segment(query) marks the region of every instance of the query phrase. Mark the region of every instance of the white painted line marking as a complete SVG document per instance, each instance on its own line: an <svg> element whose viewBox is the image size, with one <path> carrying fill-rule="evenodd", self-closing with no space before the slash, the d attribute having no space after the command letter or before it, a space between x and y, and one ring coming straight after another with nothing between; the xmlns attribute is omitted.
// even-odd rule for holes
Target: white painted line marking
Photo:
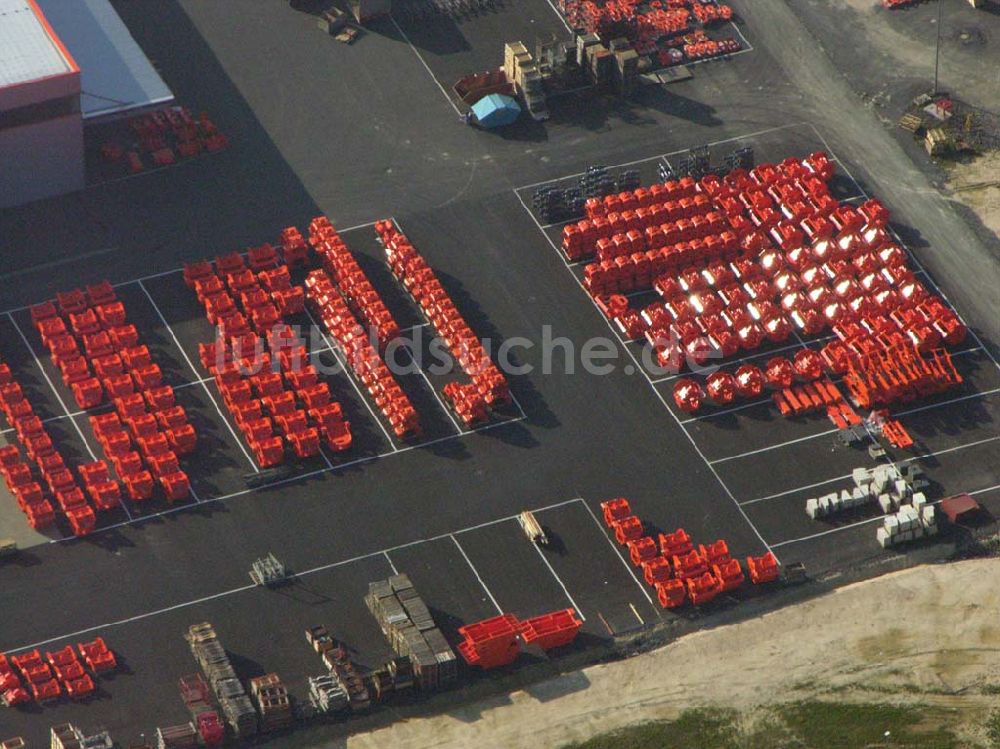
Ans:
<svg viewBox="0 0 1000 749"><path fill-rule="evenodd" d="M604 527L597 517L593 512L586 501L581 498L580 501L597 526L601 535L608 543L611 547L615 556L620 560L630 576L634 581L648 602L653 606L653 601L646 588L638 579L631 565L625 559L620 552L619 548L606 532Z"/></svg>
<svg viewBox="0 0 1000 749"><path fill-rule="evenodd" d="M712 464L706 457L693 437L680 421L679 417L675 414L658 388L651 385L651 390L681 430L705 465L764 547L771 551L765 539L748 516ZM645 371L642 365L628 346L623 342L618 332L600 310L592 296L588 293L581 280L570 270L570 274L582 291L619 342L621 346L630 357L637 371ZM528 208L519 194L515 190L515 195L536 226L540 227L538 220ZM541 233L566 266L566 261L548 235L539 228ZM647 592L643 588L644 595L652 602Z"/></svg>
<svg viewBox="0 0 1000 749"><path fill-rule="evenodd" d="M329 473L334 473L354 466L372 462L394 455L432 446L444 442L520 422L527 417L510 418L480 426L462 435L450 435L407 446L387 452L366 456L340 464L336 464L332 468L322 468L298 474L254 487L250 487L217 497L203 499L202 503L222 502L258 492L276 488ZM91 535L135 524L140 524L144 521L166 516L187 510L191 506L185 505L139 517L132 521L124 522L98 527ZM71 540L75 537L50 539L49 543L58 543Z"/></svg>
<svg viewBox="0 0 1000 749"><path fill-rule="evenodd" d="M76 421L72 416L66 404L46 371L34 349L21 328L12 314L7 315L18 334L31 354L34 361L56 398L64 412L66 418L70 419L71 422L92 460L97 461L97 457Z"/></svg>
<svg viewBox="0 0 1000 749"><path fill-rule="evenodd" d="M197 370L157 304L141 279L137 283L146 296L167 331L194 375L196 379L201 379ZM214 406L222 421L251 466L256 473L261 472L256 462L247 450L228 419L223 413L218 403L206 383L201 381L202 387Z"/></svg>
<svg viewBox="0 0 1000 749"><path fill-rule="evenodd" d="M836 433L838 429L831 429L794 439L735 455L717 459L711 461L712 465L743 458L828 435ZM984 398L1000 392L1000 387L986 391L982 391L963 396L902 411L890 415L896 418L920 412L939 408L970 400Z"/></svg>
<svg viewBox="0 0 1000 749"><path fill-rule="evenodd" d="M393 561L389 555L388 551L384 551L383 554L385 559L388 563L394 575L398 575L399 573Z"/></svg>
<svg viewBox="0 0 1000 749"><path fill-rule="evenodd" d="M569 592L565 584L557 574L541 549L533 542L529 542L557 582L563 591L564 594L582 621L586 621L586 618L578 605Z"/></svg>
<svg viewBox="0 0 1000 749"><path fill-rule="evenodd" d="M552 0L545 0L548 4L556 14L567 30L571 35L574 34L574 31L563 14L559 10L553 3Z"/></svg>
<svg viewBox="0 0 1000 749"><path fill-rule="evenodd" d="M724 409L707 412L703 414L682 420L680 423L684 425L694 422L701 421L741 411L747 409L762 405L773 404L773 399L769 397L765 397L760 399L746 402L736 406Z"/></svg>
<svg viewBox="0 0 1000 749"><path fill-rule="evenodd" d="M457 115L461 117L464 115L454 102L444 86L439 82L432 70L416 48L412 43L407 35L396 21L390 13L389 17L392 23L408 45L432 79Z"/></svg>
<svg viewBox="0 0 1000 749"><path fill-rule="evenodd" d="M162 614L247 591L259 587L252 584L234 588L200 598L149 611L144 613L50 638L32 644L8 648L0 648L0 652L11 654L44 646L62 640L75 638L89 633L146 619ZM517 515L507 516L449 533L359 555L296 572L295 577L300 578L326 571L359 561L382 555L387 556L392 551L418 544L442 539L481 528L517 519ZM582 501L578 497L532 510L538 512Z"/></svg>
<svg viewBox="0 0 1000 749"><path fill-rule="evenodd" d="M630 602L629 606L635 616L640 623L640 625L644 625L645 623L643 619L640 615L634 604Z"/></svg>
<svg viewBox="0 0 1000 749"><path fill-rule="evenodd" d="M812 489L831 483L852 479L852 474L845 474L769 495L741 502L741 506L746 506ZM998 435L924 454L911 456L895 462L901 464L919 461L967 449L1000 440L1000 435Z"/></svg>
<svg viewBox="0 0 1000 749"><path fill-rule="evenodd" d="M880 514L879 516L870 518L805 536L783 541L773 544L774 548L810 540L853 528L883 521L885 516ZM972 491L964 492L972 496L1000 489L1000 483L992 486ZM928 503L931 505L936 505L943 501L942 498Z"/></svg>
<svg viewBox="0 0 1000 749"><path fill-rule="evenodd" d="M395 453L398 449L392 437L374 410L366 397L362 392L355 378L353 370L349 366L345 356L340 348L339 342L332 341L327 335L325 330L315 319L307 306L306 313L312 324L320 333L327 345L328 349L338 361L344 373L374 421L379 427Z"/></svg>
<svg viewBox="0 0 1000 749"><path fill-rule="evenodd" d="M499 613L504 614L503 610L483 580L479 573L454 535L449 533L449 536L474 574L479 583Z"/></svg>

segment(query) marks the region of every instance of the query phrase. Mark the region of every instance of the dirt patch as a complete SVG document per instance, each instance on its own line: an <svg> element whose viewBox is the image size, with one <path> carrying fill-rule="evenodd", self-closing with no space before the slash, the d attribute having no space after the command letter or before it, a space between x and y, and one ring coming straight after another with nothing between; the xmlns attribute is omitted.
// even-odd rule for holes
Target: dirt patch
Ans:
<svg viewBox="0 0 1000 749"><path fill-rule="evenodd" d="M979 719L1000 705L1000 633L995 622L1000 596L994 581L1000 572L1000 560L976 560L952 564L920 567L838 589L825 596L737 624L692 634L658 650L616 663L594 666L511 694L509 701L474 704L452 714L423 718L350 738L348 747L392 746L396 749L427 747L505 747L526 745L554 747L638 722L675 718L690 707L713 706L731 707L751 716L762 706L794 700L836 696L837 700L932 704L961 713Z"/></svg>
<svg viewBox="0 0 1000 749"><path fill-rule="evenodd" d="M977 157L965 163L951 163L946 168L949 175L948 187L953 193L954 198L974 211L986 227L1000 237L1000 152L992 152Z"/></svg>

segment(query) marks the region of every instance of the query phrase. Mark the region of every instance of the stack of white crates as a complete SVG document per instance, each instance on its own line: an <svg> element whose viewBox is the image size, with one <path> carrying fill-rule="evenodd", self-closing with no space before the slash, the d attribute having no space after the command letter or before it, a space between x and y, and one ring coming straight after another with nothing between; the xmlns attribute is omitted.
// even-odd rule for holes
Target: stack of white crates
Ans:
<svg viewBox="0 0 1000 749"><path fill-rule="evenodd" d="M914 504L903 505L895 514L885 516L883 526L877 529L877 539L882 549L893 545L935 535L938 530L934 505L927 504L922 493L916 493L914 497Z"/></svg>
<svg viewBox="0 0 1000 749"><path fill-rule="evenodd" d="M860 467L853 470L852 475L855 486L851 489L844 489L839 492L834 492L815 498L811 498L806 501L806 511L810 518L816 519L862 506L876 499L881 506L883 496L888 498L894 496L901 488L904 496L908 495L909 487L895 464L888 464L869 468ZM883 508L884 513L890 511Z"/></svg>

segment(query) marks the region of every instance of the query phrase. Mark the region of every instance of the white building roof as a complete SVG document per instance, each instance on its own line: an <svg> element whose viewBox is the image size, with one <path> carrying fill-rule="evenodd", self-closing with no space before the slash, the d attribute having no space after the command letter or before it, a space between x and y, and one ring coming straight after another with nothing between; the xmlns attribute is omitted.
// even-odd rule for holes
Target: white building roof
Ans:
<svg viewBox="0 0 1000 749"><path fill-rule="evenodd" d="M67 52L49 26L45 18L29 0L0 0L0 89L76 72L77 68L72 56Z"/></svg>
<svg viewBox="0 0 1000 749"><path fill-rule="evenodd" d="M81 72L81 110L85 119L110 115L153 106L171 101L174 97L108 0L36 0L55 31L79 64ZM1 5L13 0L0 0Z"/></svg>

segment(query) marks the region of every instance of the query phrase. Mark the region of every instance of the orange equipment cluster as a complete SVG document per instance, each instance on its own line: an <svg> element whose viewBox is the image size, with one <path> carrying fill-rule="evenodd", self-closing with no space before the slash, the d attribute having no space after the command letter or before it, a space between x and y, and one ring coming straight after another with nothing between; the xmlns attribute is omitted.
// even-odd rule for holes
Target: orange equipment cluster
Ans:
<svg viewBox="0 0 1000 749"><path fill-rule="evenodd" d="M461 315L429 265L391 220L376 222L375 228L385 249L389 266L399 281L416 302L442 339L448 344L450 352L470 379L469 383L450 382L443 389L443 393L456 413L467 426L487 420L493 407L508 403L511 399L508 382L487 354L478 338Z"/></svg>
<svg viewBox="0 0 1000 749"><path fill-rule="evenodd" d="M458 632L463 639L457 649L469 665L490 669L511 664L517 657L522 643L548 650L570 644L575 638L582 624L573 608L550 612L527 620L520 620L512 614L505 614L461 627Z"/></svg>
<svg viewBox="0 0 1000 749"><path fill-rule="evenodd" d="M309 241L319 257L324 268L355 316L376 335L380 351L384 353L389 343L400 337L400 328L381 298L375 290L345 243L326 216L313 218L309 227Z"/></svg>
<svg viewBox="0 0 1000 749"><path fill-rule="evenodd" d="M941 346L961 343L967 331L955 312L917 280L905 253L888 230L889 211L875 198L857 207L834 200L827 186L836 168L825 152L816 152L804 159L788 158L778 164L761 164L751 170L734 169L723 177L709 175L696 182L688 178L587 201L587 219L563 228L563 249L571 259L595 257L584 269L584 283L601 309L631 339L646 337L662 366L680 369L686 363L703 364L714 350L727 358L770 342L781 343L795 333L807 338L831 330L835 337L818 352L801 351L792 363L767 365L766 384L775 389L781 377L812 381L825 374L849 376L848 390L860 408L909 399L952 386L960 380ZM706 393L687 380L677 385L677 404L687 412L703 405ZM730 376L716 377L711 398L718 404L740 393ZM625 293L653 288L661 299L640 309L631 308ZM665 224L660 218L686 214Z"/></svg>
<svg viewBox="0 0 1000 749"><path fill-rule="evenodd" d="M184 280L193 289L218 333L214 342L198 345L202 365L215 379L223 400L260 466L270 467L284 462L286 445L299 459L314 456L321 451L321 438L334 452L348 449L352 442L350 424L344 419L340 404L333 401L328 385L319 379L318 372L308 361L308 354L295 332L284 322L286 316L303 313L305 295L302 287L292 286L289 265L306 263L308 251L299 233L291 227L282 233L282 254L269 244L249 249L246 259L236 252L214 259L185 265Z"/></svg>
<svg viewBox="0 0 1000 749"><path fill-rule="evenodd" d="M177 157L190 158L204 152L217 152L228 147L228 138L220 133L215 125L203 111L196 120L185 107L175 106L128 119L128 125L138 143L126 150L118 141L109 141L102 144L101 151L104 160L114 163L121 161L124 155L131 173L137 173L146 169L142 156L146 154L157 168L175 163Z"/></svg>
<svg viewBox="0 0 1000 749"><path fill-rule="evenodd" d="M633 514L628 499L619 497L600 503L604 521L619 544L627 548L632 564L641 570L644 581L655 588L657 598L663 608L676 608L688 600L695 605L707 604L721 593L734 590L743 584L745 577L739 561L731 557L727 543L721 539L709 545L694 546L688 534L682 528L670 533L660 533L657 540L645 534L642 521ZM753 583L758 584L777 579L779 570L774 555L769 552L760 557L747 557L746 564Z"/></svg>
<svg viewBox="0 0 1000 749"><path fill-rule="evenodd" d="M732 20L733 14L732 7L715 3L707 4L697 0L654 0L643 4L636 0L559 0L558 7L574 28L599 35L605 41L623 36L628 38L639 55L657 55L662 65L670 65L738 51L741 45L733 38L716 41L709 39L703 28L696 28L694 21L704 27Z"/></svg>
<svg viewBox="0 0 1000 749"><path fill-rule="evenodd" d="M41 703L58 699L64 693L72 699L82 699L92 694L96 688L92 677L116 669L116 657L107 647L103 639L99 637L88 643L78 643L79 659L76 651L70 644L58 651L46 652L44 658L38 649L18 655L8 657L0 653L0 702L8 706L15 706L32 702Z"/></svg>
<svg viewBox="0 0 1000 749"><path fill-rule="evenodd" d="M949 354L945 349L932 349L927 356L922 356L920 351L907 342L851 360L844 381L852 397L859 406L866 409L884 406L901 401L908 402L941 392L962 382L962 378L954 367Z"/></svg>
<svg viewBox="0 0 1000 749"><path fill-rule="evenodd" d="M638 209L656 204L665 191L688 198L692 209L697 195L711 200L712 213L722 214L728 226L726 239L706 248L706 240L694 239L661 248L592 262L584 268L584 281L600 306L632 338L646 336L664 364L690 359L703 364L708 352L703 339L726 356L757 349L765 340L779 344L795 330L810 337L830 328L837 338L820 351L827 369L836 374L844 374L852 358L908 339L926 352L944 342L951 345L961 342L966 330L955 314L915 279L904 252L887 231L888 211L875 199L857 208L834 200L827 185L835 166L821 151L802 160L790 158L777 165L761 164L750 171L735 169L722 178L710 174L694 184L678 181L588 202L589 228L573 224L564 235L564 243L574 253L595 253L604 228L593 229L594 218L615 213L618 226L626 210L634 224ZM624 293L653 288L662 299L641 309L631 309ZM629 231L610 237L611 245L627 240ZM665 255L676 259L664 270Z"/></svg>
<svg viewBox="0 0 1000 749"><path fill-rule="evenodd" d="M96 516L61 455L18 383L14 380L8 364L0 364L0 405L19 442L23 447L30 463L23 460L16 444L7 444L0 448L0 471L32 528L43 529L55 522L55 512L50 498L54 500L65 515L74 534L79 536L88 534L96 525ZM48 488L48 496L32 470L31 463L37 468L38 473Z"/></svg>
<svg viewBox="0 0 1000 749"><path fill-rule="evenodd" d="M170 502L190 495L190 483L177 458L195 451L197 436L182 407L176 404L174 388L164 383L160 367L153 361L148 347L141 344L135 326L128 323L124 304L118 300L109 281L100 284L57 294L57 304L46 302L31 308L32 319L81 409L90 409L110 399L116 412L92 416L89 420L98 441L133 502L149 499L157 482ZM99 461L79 468L86 484L99 509L112 508L120 500L120 490L111 481L107 462Z"/></svg>
<svg viewBox="0 0 1000 749"><path fill-rule="evenodd" d="M417 411L388 368L379 353L371 344L368 333L353 314L347 303L325 271L321 269L310 272L305 282L307 300L314 315L319 318L327 332L335 339L356 377L366 388L380 410L387 419L397 437L406 439L419 436L422 431Z"/></svg>

